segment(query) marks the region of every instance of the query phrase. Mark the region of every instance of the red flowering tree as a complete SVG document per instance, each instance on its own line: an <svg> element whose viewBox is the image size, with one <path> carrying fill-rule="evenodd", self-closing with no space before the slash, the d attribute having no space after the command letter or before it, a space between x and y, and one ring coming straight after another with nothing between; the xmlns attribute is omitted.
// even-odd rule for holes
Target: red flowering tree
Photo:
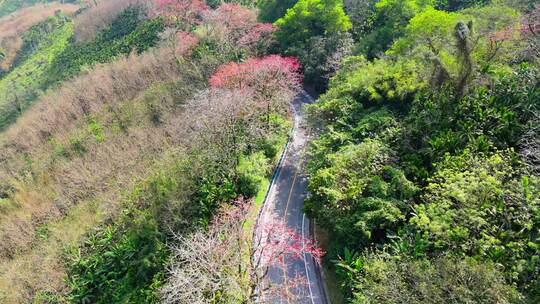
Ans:
<svg viewBox="0 0 540 304"><path fill-rule="evenodd" d="M271 268L276 268L283 273L287 273L285 257L289 260L311 257L319 263L323 253L313 240L304 238L281 222L274 218L267 220L259 230L259 236L253 242L252 234L246 227L251 208L251 203L240 197L230 206L224 207L207 231L196 232L190 236L177 236L178 243L171 247L174 263L169 267L170 277L169 281L162 290L164 303L195 303L210 302L233 303L254 303L277 297L292 300L300 296L298 292L307 282L299 275L289 279L283 284L272 284L267 277Z"/></svg>
<svg viewBox="0 0 540 304"><path fill-rule="evenodd" d="M217 70L209 79L210 87L219 88L236 89L250 92L261 107L266 108L266 115L268 121L271 111L286 108L286 105L299 88L301 78L299 61L293 57L284 57L277 55L272 55L261 58L250 59L242 63L237 63L233 62L221 66Z"/></svg>

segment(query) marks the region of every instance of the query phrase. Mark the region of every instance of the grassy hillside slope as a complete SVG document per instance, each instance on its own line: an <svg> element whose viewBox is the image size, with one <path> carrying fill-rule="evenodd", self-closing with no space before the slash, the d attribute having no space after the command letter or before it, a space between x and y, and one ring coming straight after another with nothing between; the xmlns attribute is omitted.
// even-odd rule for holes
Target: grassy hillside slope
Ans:
<svg viewBox="0 0 540 304"><path fill-rule="evenodd" d="M0 129L6 126L12 121L29 106L30 102L36 98L45 81L44 77L47 71L55 61L55 58L63 52L69 45L69 40L73 33L73 25L71 21L66 21L55 30L47 39L48 41L41 43L37 50L21 64L0 80Z"/></svg>
<svg viewBox="0 0 540 304"><path fill-rule="evenodd" d="M19 10L7 16L0 18L0 51L3 53L3 57L0 61L0 68L4 73L10 70L12 65L18 56L18 53L22 47L26 47L23 36L27 35L27 31L33 26L54 15L59 12L64 14L69 15L75 12L79 9L79 5L69 4L51 3L49 4L40 4Z"/></svg>
<svg viewBox="0 0 540 304"><path fill-rule="evenodd" d="M0 17L2 17L8 15L21 9L22 8L29 7L38 4L43 3L47 3L56 2L53 0L3 0L1 1L0 2ZM62 1L63 4L73 2L77 2L75 1Z"/></svg>
<svg viewBox="0 0 540 304"><path fill-rule="evenodd" d="M163 23L158 19L148 20L144 9L139 6L133 6L118 13L107 27L97 34L93 40L81 45L73 41L74 25L70 19L64 16L55 16L60 21L55 23L58 28L45 38L31 54L21 59L21 64L0 79L0 129L7 127L36 100L40 93L46 90L50 87L78 74L84 66L91 66L97 63L112 61L118 56L124 56L134 50L141 52L155 44L158 38L158 33L163 30Z"/></svg>

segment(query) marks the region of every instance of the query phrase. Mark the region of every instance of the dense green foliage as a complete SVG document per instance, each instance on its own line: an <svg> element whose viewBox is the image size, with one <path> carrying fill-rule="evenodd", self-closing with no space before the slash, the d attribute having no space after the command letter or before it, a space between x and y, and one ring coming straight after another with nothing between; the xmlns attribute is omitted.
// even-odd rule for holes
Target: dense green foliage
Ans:
<svg viewBox="0 0 540 304"><path fill-rule="evenodd" d="M347 54L350 48L350 37L346 32L351 29L351 23L343 8L342 0L300 0L279 19L274 23L278 27L275 36L281 51L285 54L298 57L303 65L306 82L315 86L317 90L322 91L328 78L335 70L336 66L343 55Z"/></svg>
<svg viewBox="0 0 540 304"><path fill-rule="evenodd" d="M67 17L63 16L57 13L56 15L36 24L31 27L22 35L23 45L21 49L17 54L17 57L11 67L16 67L18 64L23 62L30 56L39 48L42 43L47 43L49 35L51 35L56 29L60 27L67 21Z"/></svg>
<svg viewBox="0 0 540 304"><path fill-rule="evenodd" d="M290 49L297 48L306 48L307 40L314 36L318 36L346 31L351 28L351 24L342 7L339 1L333 0L301 0L295 4L293 8L287 11L284 17L276 21L279 30L275 35L284 48Z"/></svg>
<svg viewBox="0 0 540 304"><path fill-rule="evenodd" d="M67 284L76 291L69 297L69 301L75 303L125 303L129 302L146 303L152 303L156 302L155 290L160 278L159 274L167 258L167 249L164 241L164 237L157 227L157 223L147 214L138 214L131 213L123 215L127 218L122 222L129 227L109 226L94 235L86 241L82 252L74 252L71 258L75 260L71 265L71 270L74 275L70 276ZM85 255L85 251L93 252L91 255Z"/></svg>
<svg viewBox="0 0 540 304"><path fill-rule="evenodd" d="M337 74L331 79L328 91L310 109L314 126L322 127L322 134L311 144L309 169L311 194L306 204L306 211L332 234L330 256L342 258L337 265L345 293L353 303L426 303L466 302L483 303L535 303L539 300L540 246L540 179L522 154L527 147L523 138L534 133L540 98L538 59L511 60L529 37L508 29L519 27L519 12L499 4L484 6L480 3L452 2L384 0L365 5L372 8L373 17L350 14L361 6L346 6L353 23L358 55L346 58ZM385 52L384 58L369 60L381 52Z"/></svg>
<svg viewBox="0 0 540 304"><path fill-rule="evenodd" d="M432 260L407 258L397 259L389 254L370 254L362 258L354 257L349 252L346 256L352 263L343 262L338 265L343 274L362 273L361 280L354 283L358 285L350 287L363 290L352 303L435 303L439 304L448 303L508 303L519 299L519 295L515 289L505 284L504 280L494 264L484 263L469 258L463 259L440 257Z"/></svg>

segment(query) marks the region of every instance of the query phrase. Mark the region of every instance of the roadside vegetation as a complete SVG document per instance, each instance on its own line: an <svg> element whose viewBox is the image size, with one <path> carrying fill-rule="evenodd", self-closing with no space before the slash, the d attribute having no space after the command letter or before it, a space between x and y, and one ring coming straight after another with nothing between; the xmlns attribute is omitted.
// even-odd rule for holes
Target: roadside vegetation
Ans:
<svg viewBox="0 0 540 304"><path fill-rule="evenodd" d="M540 17L540 7L527 1L368 1L300 0L274 24L278 27L275 37L282 52L296 55L303 64L307 82L323 95L309 108L314 131L321 135L310 147L309 179L310 196L304 209L331 237L327 262L333 264L343 292L350 303L537 303L540 299L539 271L540 185L538 166L538 122L540 102L538 52Z"/></svg>

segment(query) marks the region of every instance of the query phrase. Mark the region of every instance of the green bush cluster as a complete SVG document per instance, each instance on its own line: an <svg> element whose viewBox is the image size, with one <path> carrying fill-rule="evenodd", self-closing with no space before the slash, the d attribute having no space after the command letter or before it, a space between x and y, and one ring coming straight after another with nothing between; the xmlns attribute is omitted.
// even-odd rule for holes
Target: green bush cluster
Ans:
<svg viewBox="0 0 540 304"><path fill-rule="evenodd" d="M278 27L275 36L281 53L298 57L303 65L306 82L314 87L317 91L322 92L330 75L334 72L340 59L349 52L352 42L347 32L352 25L343 8L342 0L300 0L286 11L285 15L273 23ZM265 16L265 6L263 6L262 16ZM272 15L276 12L268 12L266 15ZM273 7L269 4L268 9Z"/></svg>
<svg viewBox="0 0 540 304"><path fill-rule="evenodd" d="M348 256L349 260L339 263L338 268L346 273L357 272L362 272L361 279L355 283L355 288L362 290L351 303L357 304L380 303L401 303L405 304L434 303L438 304L449 303L511 303L520 301L520 295L515 289L505 283L503 276L495 264L482 262L469 258L462 259L443 256L431 260L427 259L414 259L408 258L398 259L387 253L381 254L371 254L361 257Z"/></svg>
<svg viewBox="0 0 540 304"><path fill-rule="evenodd" d="M72 261L69 265L71 274L68 278L68 286L74 291L68 296L68 301L74 303L157 303L156 288L163 276L162 269L167 257L167 249L164 236L160 231L156 222L149 213L133 211L135 212L122 215L126 218L122 222L123 226L111 225L96 233L87 240L81 250L73 249L69 257Z"/></svg>

